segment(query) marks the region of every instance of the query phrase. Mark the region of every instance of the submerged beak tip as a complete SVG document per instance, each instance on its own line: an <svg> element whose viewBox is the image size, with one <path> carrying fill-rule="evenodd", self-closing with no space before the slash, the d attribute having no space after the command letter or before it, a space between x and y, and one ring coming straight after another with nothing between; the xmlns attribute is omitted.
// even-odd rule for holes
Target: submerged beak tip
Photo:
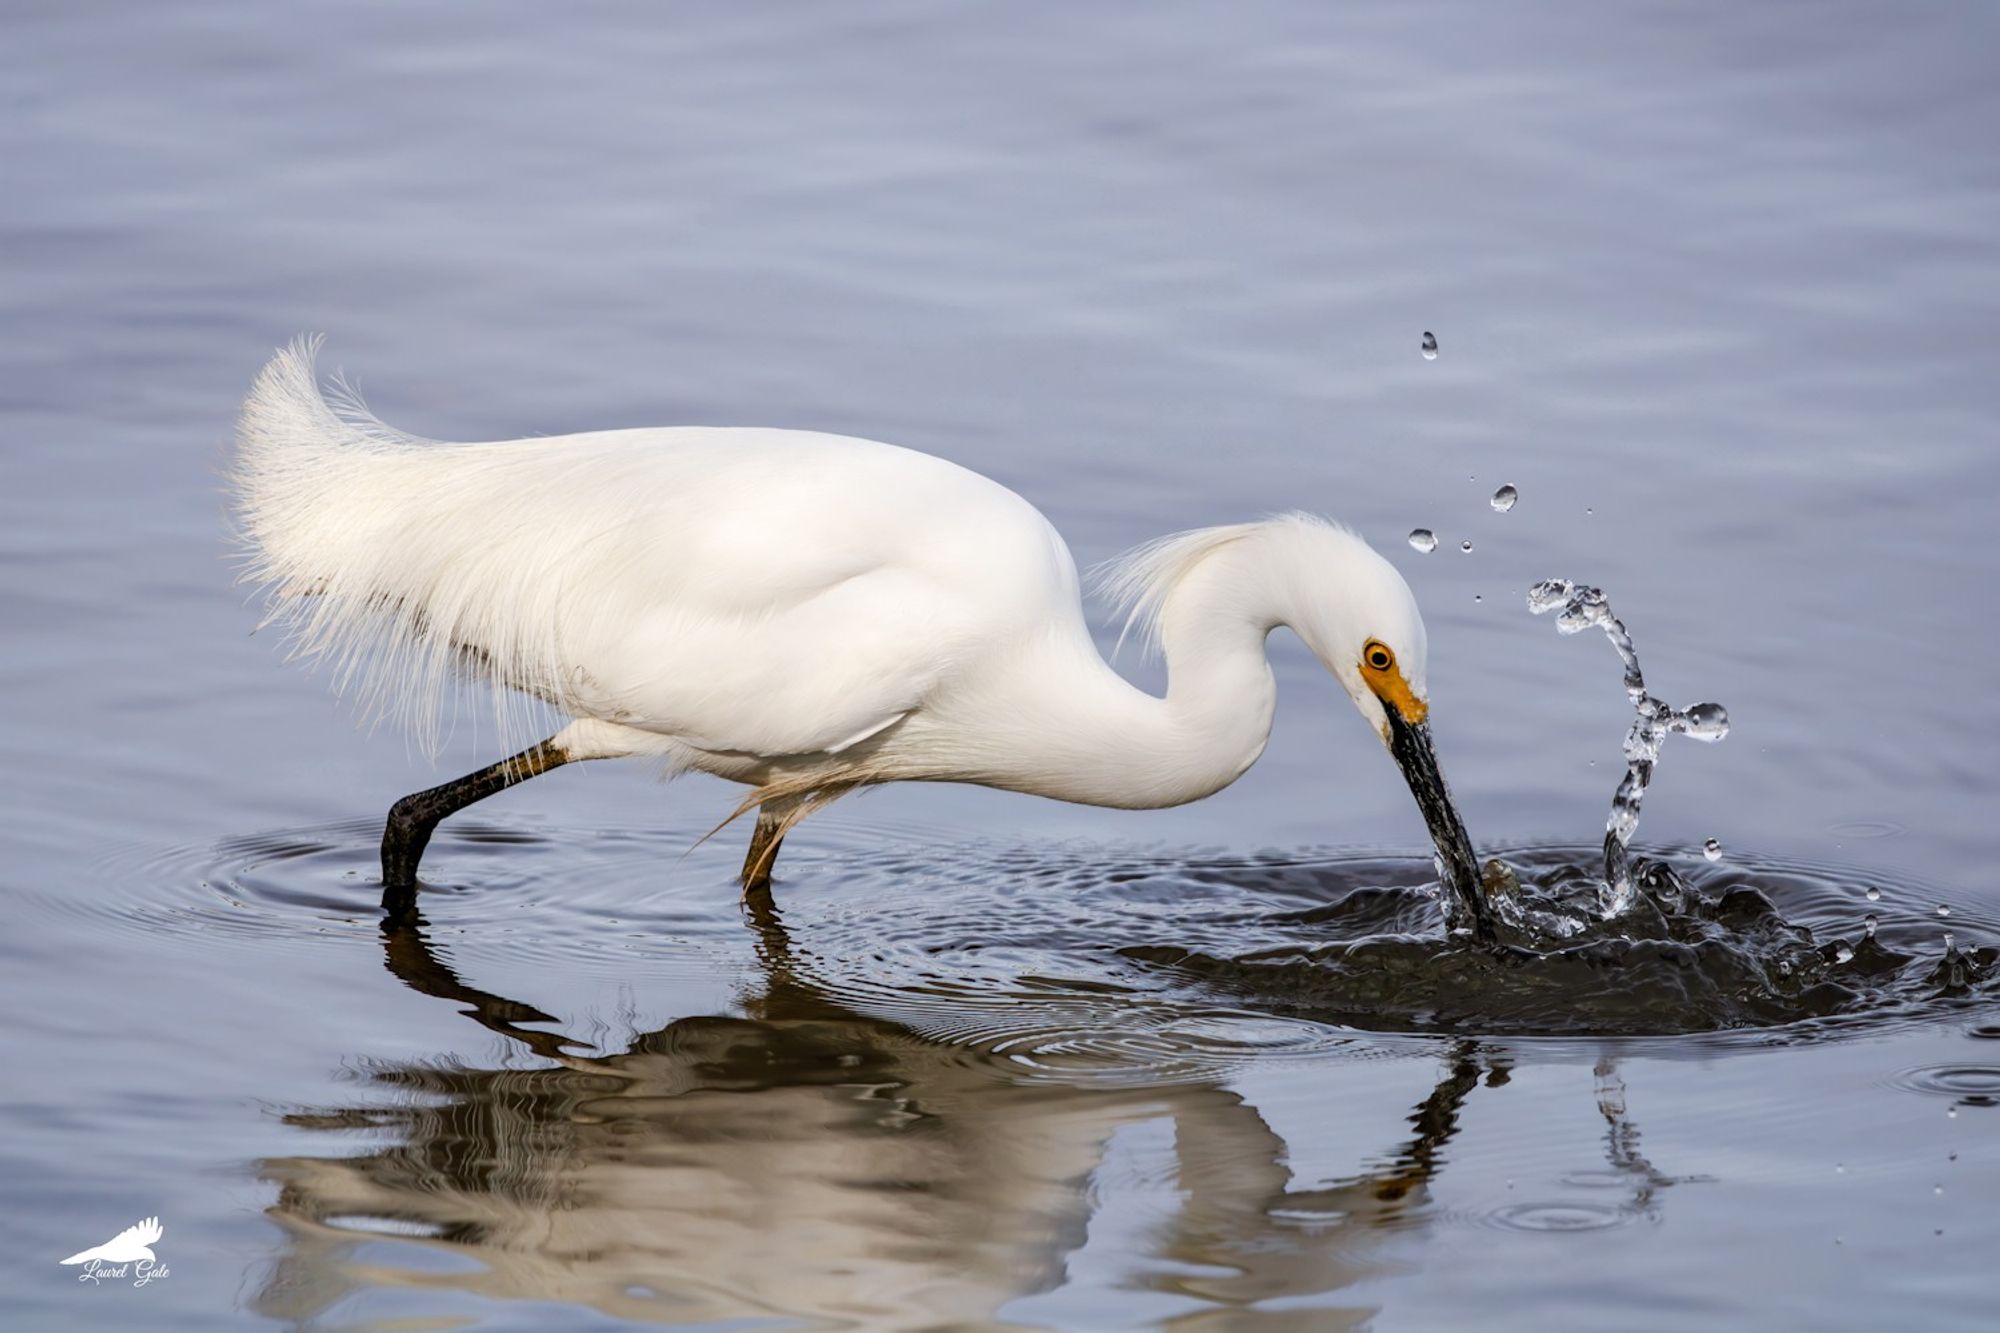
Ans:
<svg viewBox="0 0 2000 1333"><path fill-rule="evenodd" d="M1470 918L1471 928L1482 933L1489 929L1474 849L1448 793L1433 750L1426 717L1420 712L1414 721L1400 709L1385 710L1390 749L1421 810L1432 839L1446 889Z"/></svg>

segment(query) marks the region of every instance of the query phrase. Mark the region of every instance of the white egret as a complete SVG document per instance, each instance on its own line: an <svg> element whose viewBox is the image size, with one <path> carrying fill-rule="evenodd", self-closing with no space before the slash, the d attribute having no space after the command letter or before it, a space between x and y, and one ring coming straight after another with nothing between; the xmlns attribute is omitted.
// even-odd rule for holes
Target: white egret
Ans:
<svg viewBox="0 0 2000 1333"><path fill-rule="evenodd" d="M544 701L569 721L549 738L483 770L395 803L381 845L386 904L408 899L428 837L444 817L510 785L570 761L650 755L751 786L737 813L759 812L742 878L746 891L765 886L784 834L825 802L863 785L910 780L972 783L1105 807L1162 808L1206 797L1242 776L1267 745L1276 695L1263 641L1275 627L1289 626L1332 674L1391 752L1424 813L1454 918L1484 931L1487 919L1469 842L1437 769L1429 732L1425 628L1410 590L1393 566L1347 529L1301 514L1186 532L1147 544L1110 567L1103 584L1133 628L1165 650L1165 697L1136 689L1098 655L1082 612L1076 566L1062 538L1036 508L996 482L936 457L874 441L792 430L700 427L624 430L474 444L428 442L391 431L349 396L330 404L315 379L312 341L281 351L257 379L243 410L233 482L252 580L267 584L300 649L418 720L453 670Z"/></svg>

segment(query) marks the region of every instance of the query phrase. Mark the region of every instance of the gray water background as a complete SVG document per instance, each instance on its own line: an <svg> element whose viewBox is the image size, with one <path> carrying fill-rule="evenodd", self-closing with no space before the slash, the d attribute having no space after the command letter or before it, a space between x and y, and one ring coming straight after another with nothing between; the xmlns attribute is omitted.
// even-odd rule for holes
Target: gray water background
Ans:
<svg viewBox="0 0 2000 1333"><path fill-rule="evenodd" d="M1086 565L1162 531L1300 506L1347 520L1402 566L1427 610L1439 749L1476 841L1591 843L1601 828L1627 713L1609 651L1526 616L1526 584L1559 574L1609 589L1663 697L1725 701L1736 728L1723 746L1669 745L1638 841L1853 865L1897 895L1993 906L1993 532L2000 287L1999 16L1987 6L968 6L258 5L15 3L0 20L0 560L7 1078L0 1085L0 1316L13 1327L190 1327L464 1317L483 1327L607 1327L644 1316L523 1273L498 1293L413 1242L322 1255L270 1220L272 1162L350 1151L285 1119L294 1109L369 1101L355 1071L384 1061L506 1062L506 1043L387 975L366 912L367 825L325 837L354 892L349 916L256 903L241 931L216 924L235 840L376 817L395 796L494 757L469 723L433 764L282 662L231 578L219 481L236 402L274 345L311 329L390 423L450 440L662 423L770 424L852 432L930 450L997 477L1045 509ZM965 1326L1313 1328L1343 1309L1376 1327L1989 1326L2000 1111L1908 1090L1904 1070L1986 1061L1960 1022L1808 1046L1520 1046L1506 1094L1474 1103L1426 1208L1373 1236L1367 1257L1226 1291L1160 1239L1176 1214L1173 1080L1136 1093L1066 1181L1064 1224L1032 1227L1043 1261L939 1300ZM735 1013L756 963L720 851L676 858L734 799L722 785L615 768L555 773L479 814L547 835L490 866L548 882L519 929L454 899L454 961L467 982L544 1008L608 1048L681 1016ZM1042 848L1095 869L1144 852L1421 848L1418 816L1350 709L1296 643L1279 639L1279 725L1264 760L1228 792L1186 809L1132 815L955 788L888 790L835 809L799 835L778 895L797 943L815 943L815 876L890 848L918 870L967 846ZM1358 1058L1238 1059L1200 1094L1257 1107L1298 1180L1339 1178L1400 1143L1449 1050L1403 1040ZM1562 1235L1484 1226L1511 1200L1583 1198L1606 1149L1593 1068L1610 1053L1659 1169L1685 1178L1629 1224ZM760 1279L726 1277L703 1319L894 1322L837 1285L789 1290L780 1252ZM143 1290L82 1287L53 1261L158 1212L173 1276ZM666 894L686 935L632 950L564 903L579 880L603 903ZM822 898L951 939L953 904L887 873ZM866 1277L886 1249L860 1221L817 1237ZM284 1258L339 1296L287 1307L268 1295ZM834 946L821 978L867 976ZM1426 557L1401 542L1419 524L1445 543ZM1485 499L1504 481L1523 498L1502 516ZM980 1207L1010 1216L1002 1172Z"/></svg>

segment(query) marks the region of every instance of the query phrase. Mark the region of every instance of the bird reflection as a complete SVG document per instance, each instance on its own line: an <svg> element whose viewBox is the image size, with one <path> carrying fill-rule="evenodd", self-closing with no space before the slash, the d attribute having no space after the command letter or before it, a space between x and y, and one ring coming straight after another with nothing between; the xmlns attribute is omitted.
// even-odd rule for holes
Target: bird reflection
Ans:
<svg viewBox="0 0 2000 1333"><path fill-rule="evenodd" d="M1505 1083L1505 1066L1469 1042L1451 1049L1436 1087L1411 1112L1407 1139L1377 1163L1345 1180L1306 1186L1292 1177L1285 1144L1253 1106L1220 1084L1093 1086L1029 1078L976 1048L937 1042L902 1024L848 1008L801 969L767 895L746 906L759 940L760 979L741 1016L684 1017L604 1055L548 1029L548 1014L466 983L433 951L422 919L409 914L382 927L387 968L413 990L462 1005L467 1016L548 1063L536 1068L479 1068L451 1060L366 1065L365 1080L392 1101L290 1115L304 1129L363 1131L374 1142L355 1155L266 1159L261 1170L280 1190L270 1214L288 1236L254 1301L264 1316L308 1322L359 1291L384 1287L453 1291L490 1299L573 1303L631 1321L832 1320L885 1329L992 1322L1010 1302L1058 1287L1093 1218L1092 1179L1121 1128L1162 1121L1173 1129L1173 1216L1137 1244L1152 1257L1129 1282L1214 1309L1327 1295L1390 1268L1389 1238L1430 1218L1429 1191L1473 1089ZM1636 1130L1611 1145L1637 1163ZM1314 1328L1334 1317L1321 1299Z"/></svg>

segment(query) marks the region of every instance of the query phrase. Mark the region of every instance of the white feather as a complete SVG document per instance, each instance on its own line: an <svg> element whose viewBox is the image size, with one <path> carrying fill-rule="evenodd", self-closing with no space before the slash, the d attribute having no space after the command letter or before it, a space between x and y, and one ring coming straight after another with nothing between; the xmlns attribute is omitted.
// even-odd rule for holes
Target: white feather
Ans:
<svg viewBox="0 0 2000 1333"><path fill-rule="evenodd" d="M1161 652L1163 621L1171 596L1200 564L1223 547L1254 538L1266 556L1256 567L1274 578L1303 570L1316 583L1352 562L1358 551L1379 560L1360 538L1344 526L1310 513L1291 511L1253 522L1196 529L1156 538L1097 566L1092 572L1091 585L1122 619L1118 648L1136 632L1145 654L1156 657ZM1312 602L1312 590L1272 589L1266 600Z"/></svg>
<svg viewBox="0 0 2000 1333"><path fill-rule="evenodd" d="M331 405L315 381L311 341L283 350L259 376L243 410L233 481L250 579L264 584L299 653L330 664L335 681L436 744L442 686L469 676L575 719L558 738L567 759L646 753L758 786L760 800L901 779L961 780L1103 805L1156 807L1199 798L1236 779L1264 748L1275 698L1263 638L1276 624L1294 627L1380 730L1381 706L1356 676L1361 644L1372 635L1391 643L1421 693L1424 650L1421 621L1401 576L1353 533L1304 514L1184 533L1150 544L1106 567L1099 584L1146 639L1165 640L1170 682L1166 699L1134 689L1093 648L1068 547L1038 510L998 483L938 458L872 441L798 431L693 427L617 431L475 444L425 442L383 426L351 396ZM501 719L509 740L535 740L518 705Z"/></svg>
<svg viewBox="0 0 2000 1333"><path fill-rule="evenodd" d="M1041 611L1045 587L1076 589L1068 551L1037 511L998 484L939 459L875 442L796 431L725 428L647 429L476 444L427 442L389 430L356 403L338 413L319 392L312 367L313 342L284 349L257 379L243 411L233 480L250 581L269 585L272 613L303 656L330 664L336 685L409 725L434 749L442 684L459 674L542 700L560 713L650 733L667 754L679 747L762 756L826 752L878 733L916 705L943 673ZM522 739L528 720L517 712L501 718L510 741Z"/></svg>

